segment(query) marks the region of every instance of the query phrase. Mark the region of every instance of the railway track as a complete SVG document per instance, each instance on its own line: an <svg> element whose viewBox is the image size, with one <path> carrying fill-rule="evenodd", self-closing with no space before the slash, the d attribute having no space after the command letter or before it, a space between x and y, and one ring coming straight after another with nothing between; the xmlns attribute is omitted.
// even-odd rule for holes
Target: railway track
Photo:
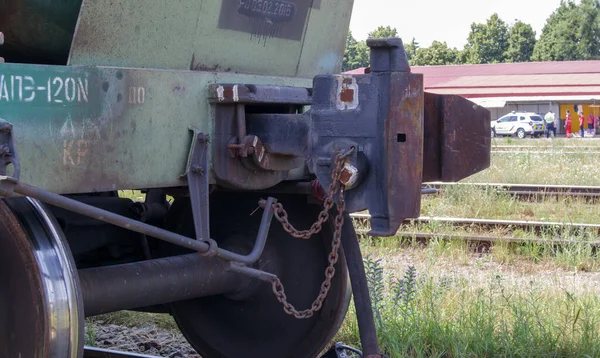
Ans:
<svg viewBox="0 0 600 358"><path fill-rule="evenodd" d="M584 151L600 151L600 146L550 146L546 147L534 146L522 146L500 145L492 146L491 150L503 151L507 151L528 150L532 149L537 150L543 150L548 149L545 151L561 150Z"/></svg>
<svg viewBox="0 0 600 358"><path fill-rule="evenodd" d="M585 155L589 154L589 152L581 151L507 151L499 150L501 151L493 150L489 152L492 154L514 154L518 155L527 154L553 155L558 155L556 154L565 155Z"/></svg>
<svg viewBox="0 0 600 358"><path fill-rule="evenodd" d="M161 358L157 356L146 355L137 353L135 353L118 351L94 347L84 346L84 353L83 358Z"/></svg>
<svg viewBox="0 0 600 358"><path fill-rule="evenodd" d="M397 237L403 239L415 239L422 242L425 242L436 239L449 240L457 240L481 244L504 243L525 244L530 243L547 244L555 246L564 246L576 243L576 242L567 240L553 239L529 238L524 238L505 236L474 235L460 234L421 233L406 232L398 232ZM600 247L600 241L586 241L585 243L595 248ZM357 234L367 234L369 230L363 229L358 229Z"/></svg>
<svg viewBox="0 0 600 358"><path fill-rule="evenodd" d="M584 155L589 153L600 152L600 146L574 146L552 147L526 146L492 146L491 151L492 154L549 154L572 155Z"/></svg>
<svg viewBox="0 0 600 358"><path fill-rule="evenodd" d="M415 219L405 220L405 224L415 223L420 224L430 224L432 223L445 224L455 227L463 227L478 228L486 230L500 230L505 232L526 231L538 234L545 233L550 233L554 236L560 236L568 232L575 233L580 233L586 231L600 235L600 224L576 223L552 222L530 221L480 219L468 218L436 217L420 217ZM350 216L359 228L367 228L369 224L370 215L357 213ZM530 239L521 239L509 237L500 238L488 236L472 236L473 241L483 241L481 240L492 241L505 240L512 241L533 241ZM418 235L423 238L430 238L432 235L439 238L439 234L412 233L400 231L397 236L412 237ZM367 233L368 230L359 229L359 233ZM556 242L569 242L564 240L556 240Z"/></svg>
<svg viewBox="0 0 600 358"><path fill-rule="evenodd" d="M460 186L467 187L473 190L487 190L492 189L507 193L515 196L524 197L546 197L550 196L555 197L575 197L600 198L600 187L596 186L582 186L560 185L515 184L491 183L454 183L430 182L424 184L423 190L428 189L439 193L445 189L454 186Z"/></svg>
<svg viewBox="0 0 600 358"><path fill-rule="evenodd" d="M596 235L600 235L600 224L594 224L526 221L502 220L495 220L441 217L437 218L426 217L410 220L405 220L406 225L412 222L425 224L433 222L444 223L459 227L478 227L484 229L501 229L506 232L501 236L486 234L446 233L413 232L407 231L399 231L395 236L400 239L415 240L423 245L432 240L443 240L447 241L456 240L469 243L476 247L476 251L483 252L489 249L492 244L499 243L522 244L543 244L558 247L584 243L590 246L595 250L600 246L600 240L587 240L583 241L560 239L569 230L580 233L591 229ZM356 229L358 235L368 235L368 220L371 216L367 214L351 214L352 218L359 228ZM506 235L520 230L534 232L538 237L522 237ZM540 237L543 232L552 233L551 237Z"/></svg>

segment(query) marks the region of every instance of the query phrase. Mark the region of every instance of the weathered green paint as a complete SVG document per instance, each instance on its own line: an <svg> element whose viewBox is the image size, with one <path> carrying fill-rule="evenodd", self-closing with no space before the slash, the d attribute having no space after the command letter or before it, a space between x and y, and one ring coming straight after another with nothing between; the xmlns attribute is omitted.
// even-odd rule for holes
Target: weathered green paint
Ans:
<svg viewBox="0 0 600 358"><path fill-rule="evenodd" d="M177 177L184 173L191 142L191 133L188 129L191 125L205 133L212 134L212 113L207 99L208 93L207 86L212 83L245 83L311 87L312 82L306 79L192 71L153 70L74 66L40 66L16 64L0 64L0 117L12 123L21 166L21 181L58 193L68 193L175 186L184 184Z"/></svg>
<svg viewBox="0 0 600 358"><path fill-rule="evenodd" d="M155 0L134 1L130 0L84 0L73 42L69 64L146 68L177 69L185 70L194 69L311 78L318 74L336 73L340 71L353 2L352 0L287 0L299 9L293 22L280 22L278 31L285 31L287 27L296 27L296 22L301 21L299 40L277 37L277 28L268 24L269 20L239 15L238 0L179 0L175 1ZM263 31L267 36L254 36L250 33L226 28L218 24L223 10L235 12L233 20L249 24L245 28ZM256 2L268 7L279 1L261 0L245 0L246 3ZM299 11L308 8L308 12Z"/></svg>

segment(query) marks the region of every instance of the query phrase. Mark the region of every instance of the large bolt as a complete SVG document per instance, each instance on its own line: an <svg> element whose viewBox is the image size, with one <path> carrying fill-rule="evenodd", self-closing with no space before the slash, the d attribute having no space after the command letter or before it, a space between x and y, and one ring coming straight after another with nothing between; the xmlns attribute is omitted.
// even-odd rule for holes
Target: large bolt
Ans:
<svg viewBox="0 0 600 358"><path fill-rule="evenodd" d="M200 176L204 175L204 168L202 166L198 165L192 165L191 169L192 173L200 175Z"/></svg>
<svg viewBox="0 0 600 358"><path fill-rule="evenodd" d="M10 150L10 148L6 145L1 145L0 148L0 158L8 157L11 155Z"/></svg>
<svg viewBox="0 0 600 358"><path fill-rule="evenodd" d="M356 182L358 178L358 173L359 175L358 169L352 165L348 163L345 163L344 167L341 172L340 177L340 182L343 184L348 188L352 187Z"/></svg>

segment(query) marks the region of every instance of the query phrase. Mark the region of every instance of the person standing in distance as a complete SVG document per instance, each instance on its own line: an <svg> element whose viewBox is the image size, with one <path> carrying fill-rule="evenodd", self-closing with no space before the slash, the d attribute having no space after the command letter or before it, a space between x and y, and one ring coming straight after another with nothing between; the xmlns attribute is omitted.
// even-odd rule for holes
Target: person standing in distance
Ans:
<svg viewBox="0 0 600 358"><path fill-rule="evenodd" d="M569 110L567 110L566 113L565 125L564 125L566 133L567 138L571 138L572 134L572 118Z"/></svg>
<svg viewBox="0 0 600 358"><path fill-rule="evenodd" d="M551 134L549 133L553 132L555 138L556 136L556 129L554 124L555 120L555 118L554 114L550 109L546 115L545 115L544 119L546 123L546 132L547 138L551 138Z"/></svg>
<svg viewBox="0 0 600 358"><path fill-rule="evenodd" d="M585 118L583 112L583 110L582 109L579 113L579 118L580 132L581 138L585 138L585 127L584 129Z"/></svg>

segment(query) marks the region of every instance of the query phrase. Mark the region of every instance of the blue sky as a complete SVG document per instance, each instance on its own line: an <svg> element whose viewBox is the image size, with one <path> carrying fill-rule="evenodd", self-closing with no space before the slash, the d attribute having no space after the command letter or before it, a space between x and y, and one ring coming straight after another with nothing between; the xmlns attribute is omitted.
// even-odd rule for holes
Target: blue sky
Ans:
<svg viewBox="0 0 600 358"><path fill-rule="evenodd" d="M510 24L518 20L531 24L538 38L547 19L550 15L560 4L560 0L418 0L414 1L402 0L354 0L354 7L350 27L355 38L363 40L367 37L367 33L373 30L379 25L395 27L403 41L408 44L414 36L421 47L428 47L433 40L446 41L449 46L461 49L465 44L472 22L484 23L495 11L506 22Z"/></svg>

